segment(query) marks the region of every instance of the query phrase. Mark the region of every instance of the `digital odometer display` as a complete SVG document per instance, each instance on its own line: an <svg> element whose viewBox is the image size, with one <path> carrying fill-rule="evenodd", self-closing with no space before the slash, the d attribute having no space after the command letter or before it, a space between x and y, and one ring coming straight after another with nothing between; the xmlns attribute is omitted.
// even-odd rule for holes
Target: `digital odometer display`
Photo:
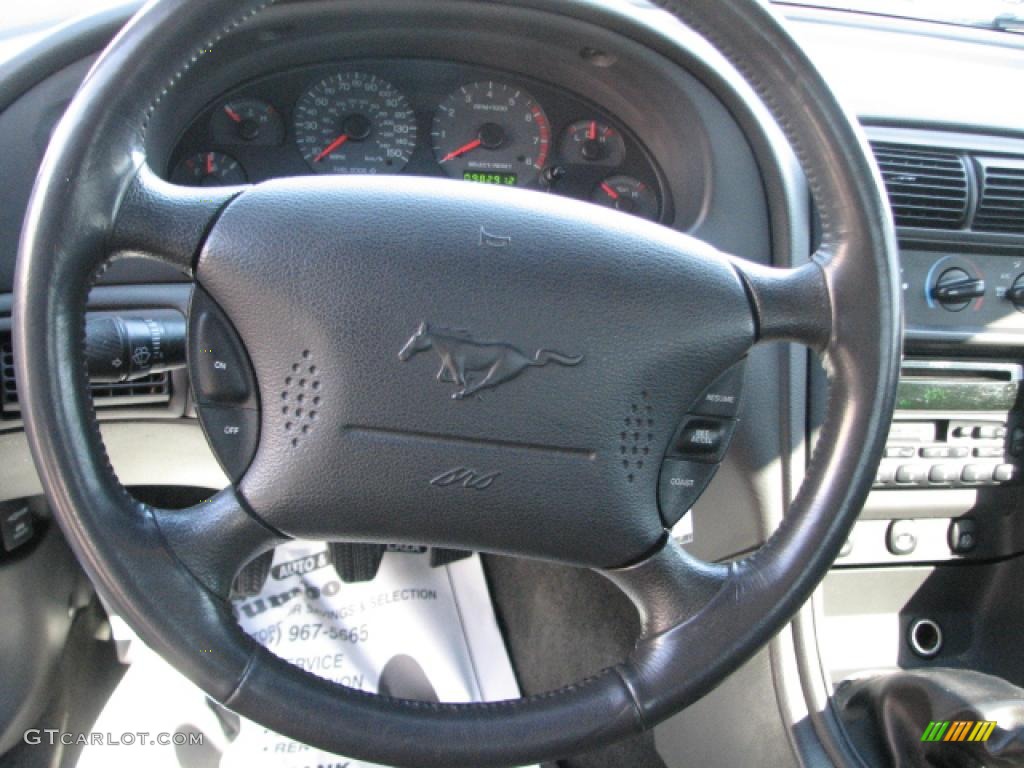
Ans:
<svg viewBox="0 0 1024 768"><path fill-rule="evenodd" d="M467 171L463 173L463 180L479 183L498 185L515 186L517 185L518 178L517 174L509 173L493 173Z"/></svg>

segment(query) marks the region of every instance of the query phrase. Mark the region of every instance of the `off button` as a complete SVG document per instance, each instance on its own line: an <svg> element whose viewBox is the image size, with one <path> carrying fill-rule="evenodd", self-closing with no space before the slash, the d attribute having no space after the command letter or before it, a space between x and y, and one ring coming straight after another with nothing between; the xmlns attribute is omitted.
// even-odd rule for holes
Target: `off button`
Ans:
<svg viewBox="0 0 1024 768"><path fill-rule="evenodd" d="M202 406L199 413L208 438L222 467L233 483L240 479L251 462L257 447L259 434L259 412L252 409Z"/></svg>

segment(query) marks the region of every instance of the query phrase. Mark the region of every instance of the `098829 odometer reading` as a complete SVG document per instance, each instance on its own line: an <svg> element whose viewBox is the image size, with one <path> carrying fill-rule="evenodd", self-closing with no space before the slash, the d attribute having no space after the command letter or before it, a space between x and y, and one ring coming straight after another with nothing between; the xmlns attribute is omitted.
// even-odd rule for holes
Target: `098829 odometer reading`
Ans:
<svg viewBox="0 0 1024 768"><path fill-rule="evenodd" d="M314 171L322 173L356 174L399 173L406 165L415 150L417 131L415 114L406 98L389 83L374 75L357 72L345 72L329 76L312 87L298 102L295 112L296 142L301 153Z"/></svg>
<svg viewBox="0 0 1024 768"><path fill-rule="evenodd" d="M474 174L506 180L515 179L513 183L523 186L535 181L549 158L551 142L551 128L547 117L537 102L525 91L515 86L493 81L480 81L463 86L448 97L438 108L433 122L432 139L436 159L450 176L462 179Z"/></svg>

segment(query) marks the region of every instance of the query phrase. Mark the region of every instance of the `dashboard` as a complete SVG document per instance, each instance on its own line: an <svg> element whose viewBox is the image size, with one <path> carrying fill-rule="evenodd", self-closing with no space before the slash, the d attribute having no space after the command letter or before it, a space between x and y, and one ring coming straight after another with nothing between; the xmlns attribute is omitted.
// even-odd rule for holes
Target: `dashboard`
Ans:
<svg viewBox="0 0 1024 768"><path fill-rule="evenodd" d="M532 188L587 201L654 221L671 220L672 205L656 163L632 131L617 118L579 96L544 83L505 72L437 59L366 59L298 68L245 83L217 97L187 128L172 155L168 177L177 184L212 186L254 183L277 177L311 174L407 174L455 178L471 182Z"/></svg>
<svg viewBox="0 0 1024 768"><path fill-rule="evenodd" d="M353 0L343 22L326 3L283 2L221 42L154 116L147 151L154 170L177 184L215 187L321 174L405 174L513 186L579 199L661 223L748 259L783 266L808 256L813 232L808 194L791 156L741 83L718 80L710 53L684 30L637 2L615 36L600 28L601 2L583 4L576 20L545 12L542 0L514 8L472 2L472 24L459 0ZM896 210L908 334L901 405L873 493L814 607L823 661L801 661L804 680L841 679L865 669L934 663L981 668L1023 681L1022 672L990 659L1019 659L1003 645L1019 634L1019 604L1007 600L1024 547L1024 354L1024 100L992 97L993 89L1012 94L1024 61L1020 39L984 32L924 32L925 25L822 11L790 10L789 24L866 127ZM729 458L692 513L691 551L722 560L752 549L782 516L788 486L794 486L828 385L801 351L760 348L748 359L743 410ZM15 257L23 213L50 134L94 58L123 20L120 16L72 45L52 46L47 76L0 74L0 178L0 342L3 406L0 416L0 502L11 504L40 495L17 409L9 319ZM187 373L179 372L92 390L112 462L126 486L216 487L226 482L198 424ZM188 310L192 287L181 274L152 262L124 259L105 272L91 298L90 310L125 314ZM708 737L717 717L674 724L663 744L715 743L721 764L745 764L749 755L728 756L733 734ZM944 630L947 645L928 656L910 641L921 618ZM1001 604L1017 612L992 629L977 619L977 606ZM687 40L693 57L670 61L662 37ZM740 695L718 709L733 712ZM937 213L936 198L953 201Z"/></svg>

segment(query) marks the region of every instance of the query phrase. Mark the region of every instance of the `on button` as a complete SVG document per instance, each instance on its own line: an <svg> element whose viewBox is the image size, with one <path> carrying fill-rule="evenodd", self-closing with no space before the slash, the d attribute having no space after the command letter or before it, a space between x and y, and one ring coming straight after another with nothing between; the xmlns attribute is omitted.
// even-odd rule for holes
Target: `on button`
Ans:
<svg viewBox="0 0 1024 768"><path fill-rule="evenodd" d="M198 287L193 295L189 319L189 362L196 399L202 404L256 408L258 403L254 378L245 349L227 318L215 303Z"/></svg>

